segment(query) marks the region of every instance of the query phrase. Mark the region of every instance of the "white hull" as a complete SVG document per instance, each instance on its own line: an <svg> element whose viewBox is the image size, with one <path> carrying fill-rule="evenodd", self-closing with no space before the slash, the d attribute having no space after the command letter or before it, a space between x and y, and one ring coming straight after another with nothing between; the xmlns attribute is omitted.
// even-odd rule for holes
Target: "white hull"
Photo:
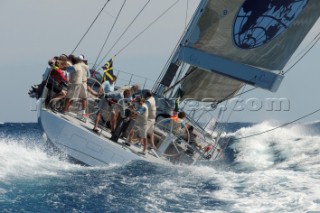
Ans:
<svg viewBox="0 0 320 213"><path fill-rule="evenodd" d="M39 114L39 121L49 140L58 148L63 152L76 159L90 166L99 166L109 164L123 164L133 160L145 160L160 163L166 163L167 161L154 155L154 153L150 152L145 156L138 154L142 149L133 145L130 147L123 146L121 139L117 144L106 137L111 137L110 133L106 132L99 136L91 131L93 125L90 123L85 123L73 117L54 113L48 110L42 109Z"/></svg>

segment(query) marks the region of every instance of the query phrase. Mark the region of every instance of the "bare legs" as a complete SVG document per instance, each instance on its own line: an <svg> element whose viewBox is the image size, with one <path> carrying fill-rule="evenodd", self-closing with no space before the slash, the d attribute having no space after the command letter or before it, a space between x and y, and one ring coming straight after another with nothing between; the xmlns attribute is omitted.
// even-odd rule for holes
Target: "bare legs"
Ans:
<svg viewBox="0 0 320 213"><path fill-rule="evenodd" d="M115 131L117 122L117 116L115 112L112 112L111 114L110 123L111 127L111 131Z"/></svg>
<svg viewBox="0 0 320 213"><path fill-rule="evenodd" d="M82 106L83 114L85 114L85 111L87 107L87 99L82 99L81 102L82 102Z"/></svg>
<svg viewBox="0 0 320 213"><path fill-rule="evenodd" d="M71 100L68 98L67 98L65 103L64 112L68 112L69 110L69 108L71 104Z"/></svg>
<svg viewBox="0 0 320 213"><path fill-rule="evenodd" d="M153 149L157 149L157 148L154 143L154 135L153 131L149 133L148 134L148 135L150 139L148 142L150 142L151 145Z"/></svg>
<svg viewBox="0 0 320 213"><path fill-rule="evenodd" d="M140 143L144 144L143 145L143 153L146 153L147 147L147 139L145 138L140 138Z"/></svg>
<svg viewBox="0 0 320 213"><path fill-rule="evenodd" d="M95 122L93 130L96 130L98 127L99 122L101 118L101 110L99 110L96 116Z"/></svg>
<svg viewBox="0 0 320 213"><path fill-rule="evenodd" d="M67 91L63 90L58 94L55 94L52 99L53 100L59 100L65 97L67 93L65 92Z"/></svg>

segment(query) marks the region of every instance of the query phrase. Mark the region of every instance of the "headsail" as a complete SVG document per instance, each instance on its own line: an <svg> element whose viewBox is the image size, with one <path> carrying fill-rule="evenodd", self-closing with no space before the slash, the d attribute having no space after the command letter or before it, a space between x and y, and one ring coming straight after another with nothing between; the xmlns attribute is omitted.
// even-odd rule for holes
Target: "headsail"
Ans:
<svg viewBox="0 0 320 213"><path fill-rule="evenodd" d="M320 0L288 0L284 1L264 0L259 1L253 0L203 0L189 27L188 31L182 40L171 62L173 64L188 63L190 67L180 86L182 98L192 98L200 101L205 98L220 101L229 98L245 83L272 91L276 91L281 83L283 76L279 74L317 20L320 14Z"/></svg>
<svg viewBox="0 0 320 213"><path fill-rule="evenodd" d="M181 84L180 92L180 96L186 99L190 98L195 100L207 102L218 102L227 99L231 98L241 87L242 83L236 80L214 73L208 72L204 70L198 68L194 68L194 70L188 76ZM192 69L193 67L189 68Z"/></svg>

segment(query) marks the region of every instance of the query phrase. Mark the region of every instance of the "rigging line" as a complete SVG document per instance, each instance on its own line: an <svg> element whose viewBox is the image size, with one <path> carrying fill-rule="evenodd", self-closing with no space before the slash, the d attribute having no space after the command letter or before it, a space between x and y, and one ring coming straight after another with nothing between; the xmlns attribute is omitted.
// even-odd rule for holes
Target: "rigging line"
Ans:
<svg viewBox="0 0 320 213"><path fill-rule="evenodd" d="M130 74L131 76L131 74L135 77L141 78L145 79L149 81L155 82L155 80L150 78L145 77L145 76L133 74L129 72L124 71L119 69L114 69L114 70L119 72L122 73Z"/></svg>
<svg viewBox="0 0 320 213"><path fill-rule="evenodd" d="M182 81L197 69L199 67L194 67L193 69L178 81L176 81L176 83L168 88L167 90L162 93L165 94L172 89L178 84Z"/></svg>
<svg viewBox="0 0 320 213"><path fill-rule="evenodd" d="M102 47L100 50L100 51L92 68L95 69L96 67L97 62L100 57L103 50L111 34L111 31L112 33L114 27L117 22L118 19L125 4L127 0L124 0L122 5L113 24L107 36L107 38L106 38Z"/></svg>
<svg viewBox="0 0 320 213"><path fill-rule="evenodd" d="M159 16L152 22L143 30L130 41L121 49L114 55L117 55L119 54L126 48L134 41L142 34L148 29L157 21L164 15L180 1L181 0L176 0L176 2L174 3Z"/></svg>
<svg viewBox="0 0 320 213"><path fill-rule="evenodd" d="M320 33L318 33L310 44L313 42L314 42L299 59L285 72L282 74L284 75L290 71L299 61L301 61L304 56L315 46L320 39ZM234 96L232 97L236 97L241 96L241 95L254 90L258 88L257 87L253 87L255 88L252 88L248 90ZM229 96L228 96L224 99L217 103L219 104L223 102L228 99L228 97L232 95L231 93Z"/></svg>
<svg viewBox="0 0 320 213"><path fill-rule="evenodd" d="M225 122L223 123L228 123L228 121L229 121L234 110L237 104L237 102L233 107L233 108L230 113ZM222 121L223 120L226 113L226 111L225 109L224 111L222 114L222 116L220 120ZM226 110L228 103L229 99L225 99L227 100L224 106L224 107ZM242 91L245 90L246 85L243 85L241 89ZM223 133L221 132L225 130L225 127L222 127L220 131L218 132ZM239 97L240 96L244 93L240 93ZM221 123L220 121L219 123Z"/></svg>
<svg viewBox="0 0 320 213"><path fill-rule="evenodd" d="M184 36L188 29L188 26L190 26L191 22L189 22L187 27L185 27L185 28L180 37L180 38L171 54L166 63L163 69L162 70L161 74L159 75L157 81L156 80L157 84L157 85L155 84L154 88L155 88L160 85L161 80L165 74L167 69L169 66L169 65L172 61L172 59L176 53L179 46L182 42L182 40L184 37ZM200 5L200 3L197 8L194 12L192 16L193 17L195 17L195 15L199 9Z"/></svg>
<svg viewBox="0 0 320 213"><path fill-rule="evenodd" d="M238 89L233 92L229 95L225 97L225 98L218 102L216 103L219 104L229 99L229 97L232 97L230 96L235 97L241 96L241 95L254 90L258 88L256 87L253 88L249 89L245 91L234 96L232 96Z"/></svg>
<svg viewBox="0 0 320 213"><path fill-rule="evenodd" d="M228 117L226 121L226 123L228 123L231 117L232 113L233 113L235 108L236 108L238 101L234 106ZM242 91L244 91L246 86L245 84L242 89ZM245 93L240 93L242 94L240 96L243 94Z"/></svg>
<svg viewBox="0 0 320 213"><path fill-rule="evenodd" d="M315 37L319 37L315 40L315 44L314 42L308 50L307 48L307 51L303 54L302 55L288 70L283 73L283 75L287 73L298 63L304 58L306 54L310 52L313 47L317 44L320 39L320 33Z"/></svg>
<svg viewBox="0 0 320 213"><path fill-rule="evenodd" d="M287 71L283 73L283 75L287 73L300 61L301 61L304 56L315 46L320 39L320 33L312 40L316 42L300 57ZM258 88L256 87L249 89L245 91L234 96L232 97L236 97L241 96L241 95L254 90ZM217 104L219 104L223 102L229 98L234 92L232 93L224 99L218 102Z"/></svg>
<svg viewBox="0 0 320 213"><path fill-rule="evenodd" d="M239 89L241 88L237 89L228 95L223 99L222 100L217 102L217 104L219 104L227 100L231 97L236 97L241 96L241 95L254 90L258 88L256 87L253 88L248 90L233 96L233 94L237 92L237 90L241 90ZM247 85L245 83L244 86L241 87L244 87ZM254 79L253 77L251 80Z"/></svg>
<svg viewBox="0 0 320 213"><path fill-rule="evenodd" d="M226 127L226 123L228 123L230 119L233 112L237 105L237 102L233 107L233 108L230 113L225 122L225 125L223 126L222 127L218 132L218 133L219 138L224 130L225 132ZM225 149L229 146L230 140L231 139L227 140L227 141L224 148ZM246 86L245 84L242 89L242 91L244 91ZM217 155L217 157L219 156L220 157L222 153L218 154L220 155ZM222 116L223 118L224 116L224 112ZM226 108L227 104L227 102L225 106ZM218 143L220 139L216 142ZM239 93L242 94L244 93Z"/></svg>
<svg viewBox="0 0 320 213"><path fill-rule="evenodd" d="M283 127L287 126L296 122L303 119L308 117L320 111L320 108L316 110L300 117L292 121L281 125L265 131L258 133L242 137L233 139L231 140L240 140L246 138L257 136L270 132Z"/></svg>
<svg viewBox="0 0 320 213"><path fill-rule="evenodd" d="M116 17L112 14L107 11L103 11L105 14L115 19Z"/></svg>
<svg viewBox="0 0 320 213"><path fill-rule="evenodd" d="M296 54L298 55L294 58L300 58L298 56L304 53L308 48L311 44L317 40L318 39L316 38L320 36L320 31L312 40L311 42L310 40L310 43L306 45L303 49L304 50L301 50L299 54Z"/></svg>
<svg viewBox="0 0 320 213"><path fill-rule="evenodd" d="M199 121L203 116L204 115L209 113L215 110L212 109L206 110L201 111L201 108L197 110L194 110L195 114L197 111L200 113L197 117L197 119L193 119L197 121L195 122L199 122Z"/></svg>
<svg viewBox="0 0 320 213"><path fill-rule="evenodd" d="M105 55L101 60L99 63L99 65L102 64L105 59L111 51L120 40L123 36L128 30L136 20L141 14L142 12L150 2L150 0L148 0L141 10L139 12L132 21L127 27L117 40L114 44Z"/></svg>
<svg viewBox="0 0 320 213"><path fill-rule="evenodd" d="M186 63L182 63L180 67L179 65L180 70L177 76L173 78L175 78L175 84L174 82L175 86L177 82L184 71L186 68L187 70L186 65L187 67ZM172 96L174 91L172 88L171 93L169 96ZM165 90L164 95L166 92Z"/></svg>
<svg viewBox="0 0 320 213"><path fill-rule="evenodd" d="M275 130L289 125L294 123L298 121L308 117L320 111L320 109L318 109L312 112L302 116L297 119L274 128L270 129L269 130L254 134L247 136L242 137L233 139L234 140L239 140L247 138L261 135ZM314 39L315 43L313 43L309 49L295 62L284 74L288 73L308 52L315 46L320 39L320 32ZM257 88L253 88L237 95L237 96L241 95L245 93L253 90Z"/></svg>
<svg viewBox="0 0 320 213"><path fill-rule="evenodd" d="M164 76L166 72L166 71L170 65L171 62L172 64L173 59L177 53L179 46L182 45L182 40L183 40L186 33L189 29L188 27L189 27L191 23L190 21L187 27L186 26L180 38L172 52L165 65L162 70L160 75L159 75L155 85L153 87L154 90L156 90L158 86L159 87L161 80ZM192 16L193 17L195 17L195 15L199 9L200 5L200 3L197 8L194 12ZM176 64L180 64L182 63L177 61ZM191 19L193 19L192 17Z"/></svg>
<svg viewBox="0 0 320 213"><path fill-rule="evenodd" d="M159 82L160 84L162 77L163 79L164 74L165 76L166 71L170 65L170 62L171 64L173 60L172 60L177 51L178 48L181 43L182 40L185 33L187 29L188 28L185 28L179 40L175 46L171 54L168 58L168 59L165 64L164 68L163 68L161 73L158 77L157 82ZM177 65L182 63L180 62L176 62Z"/></svg>
<svg viewBox="0 0 320 213"><path fill-rule="evenodd" d="M235 92L237 91L234 91L231 95L225 96L227 97L223 100L219 102L217 102L217 105L225 101L226 101L224 108L227 108L228 103L229 99L230 96ZM228 122L231 116L231 115L235 108L237 104L235 104L226 121L227 122ZM245 93L250 91L251 90L247 90L247 91L239 93L237 96L232 96L235 97L241 97L242 94L246 94ZM240 89L237 90L241 90L244 91L246 86L247 85L243 85ZM223 120L225 114L226 113L222 113L222 117L221 120ZM223 111L225 112L227 110Z"/></svg>
<svg viewBox="0 0 320 213"><path fill-rule="evenodd" d="M187 27L187 23L188 13L189 4L189 0L187 0L186 6L186 10L185 23L185 29Z"/></svg>
<svg viewBox="0 0 320 213"><path fill-rule="evenodd" d="M111 1L109 0L107 0L103 7L102 8L93 21L90 25L89 27L80 40L77 44L76 46L71 53L72 54L74 53L84 38L90 30L91 28L98 18L108 3L109 2Z"/></svg>

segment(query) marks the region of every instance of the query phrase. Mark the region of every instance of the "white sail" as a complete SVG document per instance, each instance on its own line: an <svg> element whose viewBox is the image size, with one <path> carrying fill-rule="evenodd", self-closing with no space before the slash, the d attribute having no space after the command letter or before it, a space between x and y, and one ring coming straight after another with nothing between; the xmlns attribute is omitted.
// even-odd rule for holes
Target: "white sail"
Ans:
<svg viewBox="0 0 320 213"><path fill-rule="evenodd" d="M290 0L282 1L262 0L258 2L254 0L209 0L203 1L194 20L190 25L189 31L182 40L173 63L180 61L191 65L188 72L192 72L181 81L180 87L182 98L189 98L200 101L206 100L221 101L232 97L244 83L272 91L276 91L280 84L283 77L280 73L318 18L320 14L320 0Z"/></svg>
<svg viewBox="0 0 320 213"><path fill-rule="evenodd" d="M281 70L285 65L318 18L320 13L320 1L316 0L292 0L280 1L262 0L258 1L254 0L210 0L206 6L205 11L198 24L200 35L198 40L190 46L210 54L214 54L237 62L270 70Z"/></svg>

